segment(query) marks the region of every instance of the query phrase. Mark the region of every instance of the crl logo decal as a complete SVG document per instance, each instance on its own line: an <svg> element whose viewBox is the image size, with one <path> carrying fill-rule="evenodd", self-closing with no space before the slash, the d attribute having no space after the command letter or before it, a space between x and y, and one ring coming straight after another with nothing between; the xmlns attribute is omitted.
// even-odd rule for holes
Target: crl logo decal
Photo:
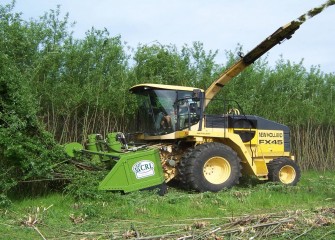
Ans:
<svg viewBox="0 0 335 240"><path fill-rule="evenodd" d="M151 176L155 175L154 168L154 163L151 161L147 160L143 160L138 162L133 165L132 170L135 174L137 179L145 178Z"/></svg>

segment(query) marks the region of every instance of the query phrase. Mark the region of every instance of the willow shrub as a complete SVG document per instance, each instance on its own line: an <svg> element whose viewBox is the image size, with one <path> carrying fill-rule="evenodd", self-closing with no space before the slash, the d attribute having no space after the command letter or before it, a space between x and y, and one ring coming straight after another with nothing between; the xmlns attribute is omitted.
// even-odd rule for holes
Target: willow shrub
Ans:
<svg viewBox="0 0 335 240"><path fill-rule="evenodd" d="M33 92L29 81L31 74L31 65L35 57L35 51L38 47L38 41L33 41L31 38L39 29L35 26L28 25L20 19L20 15L12 13L13 5L0 6L0 80L0 166L2 170L0 177L0 204L6 203L6 195L12 189L21 181L39 178L53 178L53 166L62 159L63 153L55 141L52 135L45 131L43 126L38 118L38 103Z"/></svg>
<svg viewBox="0 0 335 240"><path fill-rule="evenodd" d="M53 133L60 142L73 141L78 140L81 136L91 132L119 131L122 130L122 126L126 124L125 111L127 104L128 98L125 94L128 90L127 58L120 37L110 37L108 32L92 29L87 35L85 39L73 42L66 40L62 49L61 58L55 70L48 69L49 66L44 66L39 74L40 78L40 83L39 87L42 91L41 103L43 118L47 125L47 129ZM53 71L57 78L43 74L43 71Z"/></svg>
<svg viewBox="0 0 335 240"><path fill-rule="evenodd" d="M301 167L305 170L308 169L327 171L331 169L335 169L335 140L334 136L335 130L334 126L328 125L320 125L318 126L308 124L304 126L298 125L291 127L292 142L293 150Z"/></svg>

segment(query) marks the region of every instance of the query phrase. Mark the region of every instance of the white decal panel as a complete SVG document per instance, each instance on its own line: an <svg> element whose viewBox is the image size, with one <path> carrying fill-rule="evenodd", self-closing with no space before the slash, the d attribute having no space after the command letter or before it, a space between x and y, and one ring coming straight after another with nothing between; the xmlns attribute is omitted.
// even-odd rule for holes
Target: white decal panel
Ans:
<svg viewBox="0 0 335 240"><path fill-rule="evenodd" d="M149 177L155 175L154 168L154 164L152 161L148 160L143 160L136 163L132 166L132 170L135 174L136 178L139 179Z"/></svg>

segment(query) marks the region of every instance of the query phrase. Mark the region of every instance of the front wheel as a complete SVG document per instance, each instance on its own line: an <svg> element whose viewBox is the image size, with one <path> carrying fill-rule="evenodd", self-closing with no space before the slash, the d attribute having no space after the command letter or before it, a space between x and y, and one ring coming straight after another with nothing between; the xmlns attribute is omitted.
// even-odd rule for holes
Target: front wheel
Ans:
<svg viewBox="0 0 335 240"><path fill-rule="evenodd" d="M190 150L182 157L178 167L179 175L183 187L195 190L201 192L209 191L214 192L220 191L224 188L230 188L238 183L241 176L241 167L240 160L235 151L234 151L229 147L220 143L213 142L211 143L205 143L197 146L193 149Z"/></svg>
<svg viewBox="0 0 335 240"><path fill-rule="evenodd" d="M301 176L301 172L300 168L296 163L296 162L288 158L282 157L273 160L267 164L268 170L269 172L268 177L270 181L276 182L280 182L286 185L292 185L292 186L296 185L299 181Z"/></svg>

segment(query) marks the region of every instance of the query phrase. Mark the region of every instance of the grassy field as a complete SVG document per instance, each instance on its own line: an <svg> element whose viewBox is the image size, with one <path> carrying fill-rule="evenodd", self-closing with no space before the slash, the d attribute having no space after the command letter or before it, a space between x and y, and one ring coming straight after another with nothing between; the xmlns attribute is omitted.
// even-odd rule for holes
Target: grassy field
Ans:
<svg viewBox="0 0 335 240"><path fill-rule="evenodd" d="M295 187L288 187L271 183L260 183L252 179L244 179L240 185L229 190L218 193L194 193L186 192L174 187L169 187L169 193L163 197L147 191L123 195L119 193L105 193L92 200L76 200L70 196L59 194L52 194L42 197L14 201L10 207L1 210L0 225L0 233L1 239L134 239L299 239L335 239L335 179L334 172L321 173L317 172L304 172L300 183Z"/></svg>

